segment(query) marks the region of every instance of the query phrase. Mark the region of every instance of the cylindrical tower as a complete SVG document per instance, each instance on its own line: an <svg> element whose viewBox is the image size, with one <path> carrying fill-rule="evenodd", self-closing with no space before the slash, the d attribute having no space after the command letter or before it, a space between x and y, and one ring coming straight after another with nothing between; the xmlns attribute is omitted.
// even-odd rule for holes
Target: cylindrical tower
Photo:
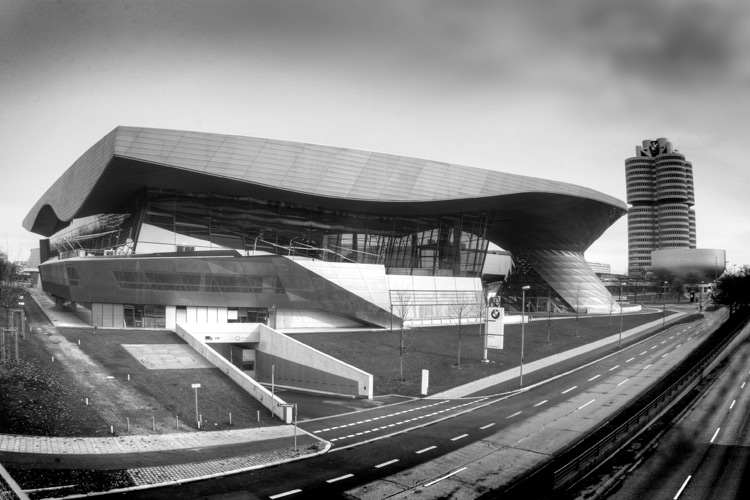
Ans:
<svg viewBox="0 0 750 500"><path fill-rule="evenodd" d="M683 155L672 148L672 144L665 138L643 141L641 146L636 146L636 156L625 160L627 191L627 200L631 207L628 214L629 273L641 275L651 269L651 252L658 249L675 248L696 248L695 211L691 208L695 204L692 165Z"/></svg>

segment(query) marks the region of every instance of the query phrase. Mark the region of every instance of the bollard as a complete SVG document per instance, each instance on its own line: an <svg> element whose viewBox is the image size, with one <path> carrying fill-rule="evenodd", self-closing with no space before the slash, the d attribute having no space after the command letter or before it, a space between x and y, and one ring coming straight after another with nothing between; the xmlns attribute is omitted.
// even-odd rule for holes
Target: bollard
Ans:
<svg viewBox="0 0 750 500"><path fill-rule="evenodd" d="M94 325L93 329L93 333L96 334L97 334L97 325Z"/></svg>
<svg viewBox="0 0 750 500"><path fill-rule="evenodd" d="M176 428L178 431L179 427L179 416L176 416Z"/></svg>
<svg viewBox="0 0 750 500"><path fill-rule="evenodd" d="M110 426L111 429L111 433L113 436L114 432L113 426Z"/></svg>
<svg viewBox="0 0 750 500"><path fill-rule="evenodd" d="M156 417L152 416L152 429L155 433L155 418Z"/></svg>
<svg viewBox="0 0 750 500"><path fill-rule="evenodd" d="M52 361L53 363L55 359L53 355L52 357Z"/></svg>
<svg viewBox="0 0 750 500"><path fill-rule="evenodd" d="M130 374L127 374L127 380L130 381Z"/></svg>
<svg viewBox="0 0 750 500"><path fill-rule="evenodd" d="M127 432L130 432L130 428L129 419L130 418L126 417L127 428Z"/></svg>
<svg viewBox="0 0 750 500"><path fill-rule="evenodd" d="M78 344L80 347L81 343L80 339L78 339L78 340Z"/></svg>
<svg viewBox="0 0 750 500"><path fill-rule="evenodd" d="M260 422L260 411L257 411L257 422Z"/></svg>
<svg viewBox="0 0 750 500"><path fill-rule="evenodd" d="M233 413L229 412L229 425L232 426L232 414Z"/></svg>
<svg viewBox="0 0 750 500"><path fill-rule="evenodd" d="M89 399L87 398L85 399L86 405L87 407L89 404Z"/></svg>

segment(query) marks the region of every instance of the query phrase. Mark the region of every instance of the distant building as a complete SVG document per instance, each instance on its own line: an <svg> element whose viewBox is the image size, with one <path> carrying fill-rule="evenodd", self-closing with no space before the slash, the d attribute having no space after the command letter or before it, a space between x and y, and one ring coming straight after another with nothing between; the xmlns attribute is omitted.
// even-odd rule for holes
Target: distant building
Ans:
<svg viewBox="0 0 750 500"><path fill-rule="evenodd" d="M599 263L587 262L587 263L594 273L598 275L611 274L611 268L610 264Z"/></svg>
<svg viewBox="0 0 750 500"><path fill-rule="evenodd" d="M695 200L692 164L665 137L654 140L644 140L641 146L636 146L636 156L625 160L627 191L627 201L631 206L628 211L628 272L630 276L649 276L655 274L669 274L682 275L694 273L708 276L706 263L717 276L724 270L724 250L702 250L698 252L690 251L696 249L696 218L694 208Z"/></svg>

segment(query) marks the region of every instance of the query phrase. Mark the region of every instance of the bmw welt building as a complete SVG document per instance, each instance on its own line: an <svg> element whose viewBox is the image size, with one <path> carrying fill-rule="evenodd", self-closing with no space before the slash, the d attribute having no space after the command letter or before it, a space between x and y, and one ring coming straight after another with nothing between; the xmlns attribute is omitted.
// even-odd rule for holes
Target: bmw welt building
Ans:
<svg viewBox="0 0 750 500"><path fill-rule="evenodd" d="M596 191L570 184L416 158L278 140L172 130L118 127L93 145L43 195L24 219L24 227L43 236L40 274L43 290L60 300L90 308L92 324L102 327L171 328L180 323L265 323L279 329L370 326L387 328L404 320L418 324L450 321L456 306L473 306L482 298L482 273L491 243L511 254L516 271L525 273L563 308L609 313L612 298L584 260L584 251L614 222L628 211L625 203Z"/></svg>

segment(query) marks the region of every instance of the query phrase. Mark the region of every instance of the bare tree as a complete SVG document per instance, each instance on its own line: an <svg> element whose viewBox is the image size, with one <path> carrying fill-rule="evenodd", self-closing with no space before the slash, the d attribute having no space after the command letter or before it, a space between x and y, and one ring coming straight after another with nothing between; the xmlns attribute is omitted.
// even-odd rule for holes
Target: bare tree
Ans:
<svg viewBox="0 0 750 500"><path fill-rule="evenodd" d="M615 296L611 293L608 294L609 316L609 326L611 329L612 323L612 314L614 310L617 303Z"/></svg>
<svg viewBox="0 0 750 500"><path fill-rule="evenodd" d="M574 297L574 307L576 315L575 328L575 337L578 337L578 325L580 313L581 298L582 298L581 282L579 280L577 292Z"/></svg>
<svg viewBox="0 0 750 500"><path fill-rule="evenodd" d="M398 290L395 293L396 302L391 298L392 305L390 306L396 311L396 315L401 318L401 322L399 334L399 345L400 381L404 382L403 367L403 360L405 354L413 342L413 337L406 331L404 324L411 314L413 307L413 302L411 294L405 290Z"/></svg>
<svg viewBox="0 0 750 500"><path fill-rule="evenodd" d="M456 321L457 325L458 348L457 353L457 361L456 366L461 367L461 348L462 338L464 333L463 324L472 314L477 308L477 301L475 296L473 302L468 302L457 293L455 302L451 304L448 309L448 313L452 319Z"/></svg>

